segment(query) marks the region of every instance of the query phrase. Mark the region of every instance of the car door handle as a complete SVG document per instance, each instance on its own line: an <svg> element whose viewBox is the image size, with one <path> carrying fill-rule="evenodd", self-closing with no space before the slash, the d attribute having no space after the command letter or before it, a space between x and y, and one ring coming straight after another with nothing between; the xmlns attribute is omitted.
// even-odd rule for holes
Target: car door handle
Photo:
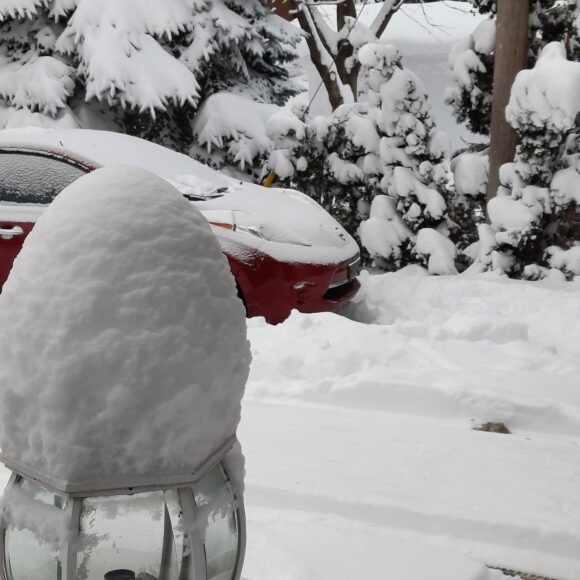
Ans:
<svg viewBox="0 0 580 580"><path fill-rule="evenodd" d="M0 228L0 237L3 239L10 239L15 236L23 235L24 234L24 230L19 226L15 226L9 229L7 228Z"/></svg>

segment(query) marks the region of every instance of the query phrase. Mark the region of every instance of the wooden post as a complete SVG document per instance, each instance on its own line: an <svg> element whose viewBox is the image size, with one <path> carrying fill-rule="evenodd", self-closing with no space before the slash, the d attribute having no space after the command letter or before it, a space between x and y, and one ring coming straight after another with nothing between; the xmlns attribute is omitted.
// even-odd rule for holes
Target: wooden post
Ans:
<svg viewBox="0 0 580 580"><path fill-rule="evenodd" d="M502 164L513 161L517 143L517 136L514 130L507 122L505 116L505 110L509 102L512 86L517 73L526 67L528 62L529 6L529 0L498 0L497 21L492 110L490 152L490 164L487 197L487 201L496 196L499 183L499 169Z"/></svg>

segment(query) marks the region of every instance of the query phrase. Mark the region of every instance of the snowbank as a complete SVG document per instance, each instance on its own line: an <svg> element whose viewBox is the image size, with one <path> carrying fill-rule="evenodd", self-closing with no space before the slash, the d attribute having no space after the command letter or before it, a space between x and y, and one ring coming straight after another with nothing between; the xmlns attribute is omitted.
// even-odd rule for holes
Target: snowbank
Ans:
<svg viewBox="0 0 580 580"><path fill-rule="evenodd" d="M287 580L374 578L452 580L504 578L500 572L486 569L485 564L563 580L580 579L580 496L577 489L580 478L580 303L577 283L517 282L488 275L428 277L423 269L415 267L394 274L362 276L362 293L344 314L294 315L275 328L255 319L248 322L254 358L239 432L247 462L245 497L250 539L244 574L253 580L281 577ZM473 427L487 421L504 421L513 434L506 435L476 431Z"/></svg>
<svg viewBox="0 0 580 580"><path fill-rule="evenodd" d="M244 313L224 256L206 221L173 187L151 173L134 168L110 167L88 174L63 191L39 220L19 255L0 299L0 443L4 456L58 484L79 488L96 485L114 487L129 478L158 483L190 475L210 453L226 443L235 434L249 363Z"/></svg>
<svg viewBox="0 0 580 580"><path fill-rule="evenodd" d="M411 412L437 418L464 420L465 424L504 420L511 429L534 430L580 437L580 395L577 388L580 369L580 303L576 284L561 283L552 288L545 283L517 282L486 275L475 277L461 276L425 277L425 269L411 267L398 273L362 277L363 289L347 311L349 318L326 314L306 316L295 313L282 325L272 330L258 319L249 321L254 360L247 391L250 400L273 396L294 398L395 412Z"/></svg>

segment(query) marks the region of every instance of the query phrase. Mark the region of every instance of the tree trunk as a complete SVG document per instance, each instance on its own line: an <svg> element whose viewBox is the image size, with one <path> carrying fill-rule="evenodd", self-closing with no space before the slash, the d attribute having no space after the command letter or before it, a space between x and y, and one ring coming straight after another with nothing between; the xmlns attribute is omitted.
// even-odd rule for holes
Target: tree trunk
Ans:
<svg viewBox="0 0 580 580"><path fill-rule="evenodd" d="M327 67L323 62L323 58L315 38L316 31L312 29L308 18L303 9L298 12L298 20L301 27L307 34L306 41L308 46L311 59L326 88L332 110L335 110L344 103L344 100L337 82L329 72Z"/></svg>
<svg viewBox="0 0 580 580"><path fill-rule="evenodd" d="M509 102L513 82L518 72L525 68L528 62L529 6L529 0L498 0L497 17L497 27L494 72L490 152L490 163L487 196L488 201L496 196L499 184L499 169L502 164L513 161L517 143L517 134L505 119L505 110Z"/></svg>
<svg viewBox="0 0 580 580"><path fill-rule="evenodd" d="M348 71L349 60L354 52L352 44L346 39L339 41L336 52L316 20L317 8L312 2L313 12L310 11L309 4L299 4L298 0L268 0L268 5L277 10L287 12L287 17L291 18L296 17L302 29L306 34L306 39L310 54L311 60L321 78L326 89L332 110L336 109L345 102L345 94L349 98L348 92L342 93L347 86L352 92L353 99L357 101L357 81L361 63L356 63ZM371 27L380 37L394 14L403 4L405 0L385 0L382 8ZM344 0L336 5L337 31L340 32L346 26L346 32L350 27L346 18L356 18L357 14L355 0ZM332 60L336 62L336 73L328 75L328 69Z"/></svg>
<svg viewBox="0 0 580 580"><path fill-rule="evenodd" d="M289 21L292 21L296 16L295 12L292 9L291 3L287 0L267 0L268 5L276 14Z"/></svg>
<svg viewBox="0 0 580 580"><path fill-rule="evenodd" d="M351 70L347 70L347 60L353 56L354 49L351 43L347 39L343 39L338 42L338 53L336 59L336 67L339 75L344 85L349 85L353 93L353 97L356 101L357 95L356 78L353 66ZM351 25L347 23L347 18L356 18L356 8L354 0L347 0L337 6L337 29L339 33L342 32L348 31Z"/></svg>

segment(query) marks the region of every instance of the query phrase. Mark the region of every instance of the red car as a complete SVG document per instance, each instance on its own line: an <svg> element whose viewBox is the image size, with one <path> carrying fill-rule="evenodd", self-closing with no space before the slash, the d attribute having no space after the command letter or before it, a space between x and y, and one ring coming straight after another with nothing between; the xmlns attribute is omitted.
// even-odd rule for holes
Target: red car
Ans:
<svg viewBox="0 0 580 580"><path fill-rule="evenodd" d="M355 241L326 211L305 195L292 190L270 189L232 179L185 156L146 141L125 135L103 131L25 129L0 132L0 286L4 283L24 240L45 208L62 189L86 173L105 165L132 165L149 169L169 181L199 208L208 220L221 244L237 283L240 296L245 304L248 316L264 316L269 323L282 322L294 308L302 312L332 311L349 302L360 288L357 278L360 269L359 250Z"/></svg>

